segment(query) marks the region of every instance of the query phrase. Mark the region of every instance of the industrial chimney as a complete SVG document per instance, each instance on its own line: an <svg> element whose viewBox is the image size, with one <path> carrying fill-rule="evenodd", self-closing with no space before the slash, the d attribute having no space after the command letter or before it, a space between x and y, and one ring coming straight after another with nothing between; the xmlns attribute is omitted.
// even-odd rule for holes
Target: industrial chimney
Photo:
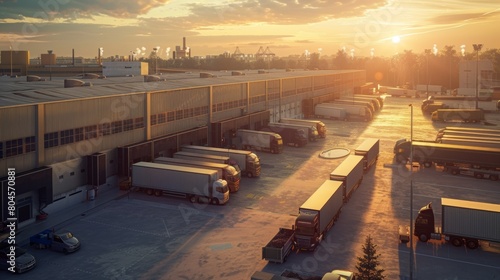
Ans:
<svg viewBox="0 0 500 280"><path fill-rule="evenodd" d="M187 38L183 37L183 49L185 52L186 48L186 39Z"/></svg>

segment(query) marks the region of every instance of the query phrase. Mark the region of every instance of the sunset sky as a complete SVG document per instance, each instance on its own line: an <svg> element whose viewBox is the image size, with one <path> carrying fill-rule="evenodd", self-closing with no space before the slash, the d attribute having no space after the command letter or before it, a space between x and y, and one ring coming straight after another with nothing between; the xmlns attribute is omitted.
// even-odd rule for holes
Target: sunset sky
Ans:
<svg viewBox="0 0 500 280"><path fill-rule="evenodd" d="M421 53L436 46L441 51L445 45L454 45L456 50L460 53L460 46L465 45L465 52L473 52L472 43L483 43L483 50L500 48L500 38L497 31L500 26L500 4L491 0L459 1L441 0L404 0L400 1L366 0L337 1L319 0L241 0L235 1L213 0L142 0L138 1L92 0L81 1L71 0L0 0L0 49L29 50L33 59L52 49L57 56L70 56L73 48L76 56L95 57L99 48L103 47L103 56L122 55L127 56L134 51L149 54L154 47L160 47L160 57L167 58L178 45L182 46L182 37L186 37L192 56L214 55L234 51L238 46L242 53L255 54L261 46L269 49L278 56L318 52L323 55L331 55L342 49L357 56L391 56L404 50L411 50L415 53ZM395 36L400 39L399 43L394 42Z"/></svg>

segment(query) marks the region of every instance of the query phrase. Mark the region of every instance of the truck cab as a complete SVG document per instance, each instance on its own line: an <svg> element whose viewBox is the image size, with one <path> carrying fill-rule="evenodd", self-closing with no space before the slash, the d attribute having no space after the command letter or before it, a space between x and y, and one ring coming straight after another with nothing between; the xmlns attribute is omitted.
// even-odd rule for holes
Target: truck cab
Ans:
<svg viewBox="0 0 500 280"><path fill-rule="evenodd" d="M319 218L317 213L309 213L304 211L300 213L295 222L295 235L294 239L296 247L302 250L309 250L313 251L319 243L321 238L320 234L319 223Z"/></svg>
<svg viewBox="0 0 500 280"><path fill-rule="evenodd" d="M409 158L410 156L411 146L411 142L405 139L399 139L395 144L394 149L394 153L396 161L397 162L402 163L406 162Z"/></svg>
<svg viewBox="0 0 500 280"><path fill-rule="evenodd" d="M435 225L434 216L432 207L431 203L430 203L420 209L418 213L417 217L415 221L414 231L413 235L418 237L420 241L425 242L431 238L432 233L434 233Z"/></svg>

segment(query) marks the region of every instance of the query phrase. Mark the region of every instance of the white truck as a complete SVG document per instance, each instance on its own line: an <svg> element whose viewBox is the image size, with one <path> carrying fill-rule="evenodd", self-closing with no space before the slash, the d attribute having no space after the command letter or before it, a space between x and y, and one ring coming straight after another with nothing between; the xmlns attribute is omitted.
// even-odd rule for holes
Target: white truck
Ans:
<svg viewBox="0 0 500 280"><path fill-rule="evenodd" d="M146 191L150 194L161 195L168 195L187 198L193 203L195 202L202 203L203 201L217 205L226 203L229 199L229 189L225 180L218 178L218 173L216 170L164 164L145 162L139 162L132 165L132 186Z"/></svg>
<svg viewBox="0 0 500 280"><path fill-rule="evenodd" d="M346 118L349 120L356 119L360 119L364 121L368 121L372 120L373 116L372 112L371 111L368 107L360 105L356 105L337 103L321 103L316 106L316 108L321 105L322 106L334 108L340 108L345 110L346 114Z"/></svg>
<svg viewBox="0 0 500 280"><path fill-rule="evenodd" d="M369 138L371 139L365 139L355 150L355 155L363 156L363 166L364 170L368 170L376 161L378 157L379 153L379 139Z"/></svg>
<svg viewBox="0 0 500 280"><path fill-rule="evenodd" d="M191 145L184 145L180 147L183 152L187 152L210 155L223 156L230 158L230 164L234 166L239 166L237 169L241 168L241 172L248 177L256 177L260 176L261 169L260 160L258 156L254 153L250 151L245 150L241 150L220 148L201 146Z"/></svg>
<svg viewBox="0 0 500 280"><path fill-rule="evenodd" d="M420 85L416 85L416 90L422 93L437 94L441 94L446 93L446 91L445 87L438 85L428 85L418 84Z"/></svg>
<svg viewBox="0 0 500 280"><path fill-rule="evenodd" d="M236 130L236 139L238 139L233 142L239 143L236 145L245 150L249 150L253 149L259 151L274 153L282 153L283 147L283 141L280 135L275 133L270 132L240 129Z"/></svg>
<svg viewBox="0 0 500 280"><path fill-rule="evenodd" d="M347 202L350 198L353 192L360 184L363 178L363 171L364 173L363 164L364 156L354 155L349 155L340 163L330 175L330 180L339 181L343 182L343 188L344 202Z"/></svg>
<svg viewBox="0 0 500 280"><path fill-rule="evenodd" d="M311 125L316 126L317 131L320 138L325 138L326 136L326 126L322 121L318 120L295 119L289 118L280 118L280 123L298 124Z"/></svg>
<svg viewBox="0 0 500 280"><path fill-rule="evenodd" d="M173 158L183 159L190 160L195 160L215 163L224 164L230 164L231 160L231 158L227 156L222 156L205 154L194 152L180 151L173 154Z"/></svg>
<svg viewBox="0 0 500 280"><path fill-rule="evenodd" d="M320 104L317 104L314 109L314 115L319 118L331 119L340 120L347 120L348 115L345 109L343 108L337 107L333 107L330 105L324 105L328 103L324 103Z"/></svg>
<svg viewBox="0 0 500 280"><path fill-rule="evenodd" d="M301 130L306 137L309 142L311 142L315 141L319 138L319 134L316 125L311 124L311 123L307 124L303 124L285 123L269 123L269 125L274 124L272 125L286 127Z"/></svg>
<svg viewBox="0 0 500 280"><path fill-rule="evenodd" d="M203 161L202 159L196 160L183 159L179 158L158 157L153 161L156 163L169 164L176 165L197 167L217 170L219 178L226 180L229 188L231 192L235 192L239 190L241 176L241 172L236 170L233 166L223 163L218 163Z"/></svg>

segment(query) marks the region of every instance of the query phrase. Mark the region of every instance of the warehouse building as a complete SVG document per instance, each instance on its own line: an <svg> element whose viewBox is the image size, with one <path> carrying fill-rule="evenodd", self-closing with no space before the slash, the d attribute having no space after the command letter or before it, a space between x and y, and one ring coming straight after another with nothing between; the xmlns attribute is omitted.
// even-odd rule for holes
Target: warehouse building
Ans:
<svg viewBox="0 0 500 280"><path fill-rule="evenodd" d="M354 87L365 84L365 72L357 70L335 71L247 71L243 73L219 72L209 75L197 73L188 73L165 75L158 80L146 79L142 76L101 79L92 80L92 86L64 88L64 79L58 78L48 81L30 82L7 78L0 78L0 148L1 220L7 219L9 168L15 169L16 209L20 227L34 222L41 210L50 213L89 199L107 187L117 187L121 181L128 179L131 165L139 161L150 161L159 156L170 156L184 144L224 146L229 133L239 128L257 129L272 121L277 121L282 117L303 117L302 100L326 100L352 93Z"/></svg>

